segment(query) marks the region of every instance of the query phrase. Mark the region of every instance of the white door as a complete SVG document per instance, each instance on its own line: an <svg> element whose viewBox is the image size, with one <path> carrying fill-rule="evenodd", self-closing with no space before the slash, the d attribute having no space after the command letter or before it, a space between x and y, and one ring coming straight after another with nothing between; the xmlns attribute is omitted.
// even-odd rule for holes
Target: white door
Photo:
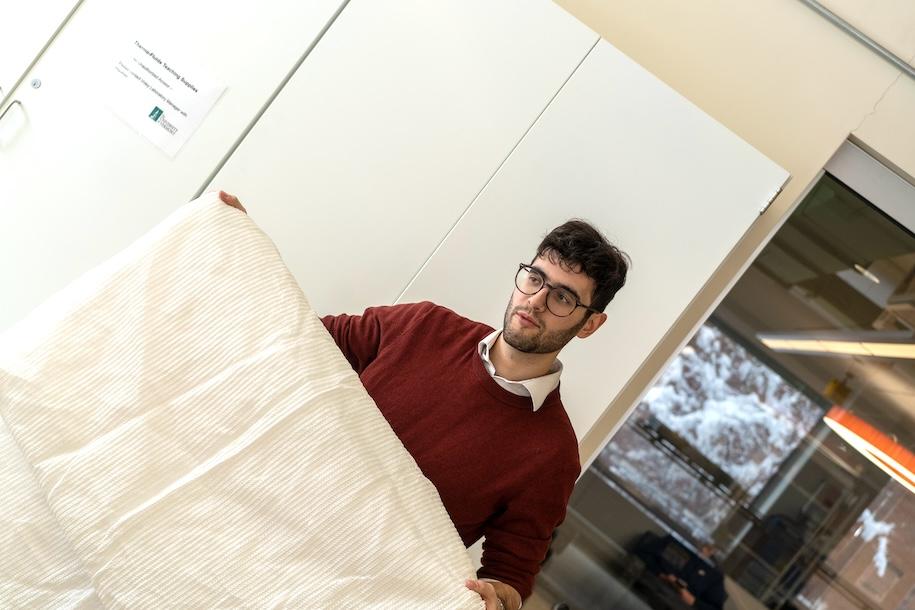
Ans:
<svg viewBox="0 0 915 610"><path fill-rule="evenodd" d="M701 287L787 179L787 173L604 41L596 46L473 205L437 249L400 301L431 300L500 328L518 263L530 261L542 235L571 217L588 218L633 259L627 284L607 309L609 319L596 334L585 340L574 340L563 354L562 398L579 438L583 437L662 338Z"/></svg>
<svg viewBox="0 0 915 610"><path fill-rule="evenodd" d="M211 184L237 194L261 227L271 236L318 313L359 312L368 306L393 302L521 139L599 37L549 0L437 0L353 0Z"/></svg>
<svg viewBox="0 0 915 610"><path fill-rule="evenodd" d="M153 4L120 0L86 0L10 98L9 110L0 123L0 291L0 330L4 329L72 279L128 245L201 187L338 10L342 0L239 2L161 0ZM120 120L106 106L106 96L101 84L124 48L139 39L167 47L169 56L202 67L211 79L227 86L207 118L173 159ZM31 78L39 78L43 83L37 90L29 85Z"/></svg>
<svg viewBox="0 0 915 610"><path fill-rule="evenodd" d="M12 89L31 63L37 58L43 48L81 0L38 0L27 2L19 0L0 0L0 102L11 93Z"/></svg>

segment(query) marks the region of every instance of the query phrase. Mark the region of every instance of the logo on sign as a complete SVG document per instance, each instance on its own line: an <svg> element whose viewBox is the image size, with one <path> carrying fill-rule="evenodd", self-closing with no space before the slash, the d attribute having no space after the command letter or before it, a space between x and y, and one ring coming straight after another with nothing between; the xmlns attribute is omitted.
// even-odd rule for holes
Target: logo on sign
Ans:
<svg viewBox="0 0 915 610"><path fill-rule="evenodd" d="M157 106L149 113L151 114L147 115L154 121L158 121L162 114L163 114L163 110Z"/></svg>

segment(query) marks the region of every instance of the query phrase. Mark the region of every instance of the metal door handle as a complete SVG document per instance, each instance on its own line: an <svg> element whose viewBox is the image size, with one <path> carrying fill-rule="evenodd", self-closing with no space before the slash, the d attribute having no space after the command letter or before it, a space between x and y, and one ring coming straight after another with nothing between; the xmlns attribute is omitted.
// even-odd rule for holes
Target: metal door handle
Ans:
<svg viewBox="0 0 915 610"><path fill-rule="evenodd" d="M21 106L21 102L17 99L12 101L2 113L0 113L0 121L2 121L5 116L14 105L18 105Z"/></svg>

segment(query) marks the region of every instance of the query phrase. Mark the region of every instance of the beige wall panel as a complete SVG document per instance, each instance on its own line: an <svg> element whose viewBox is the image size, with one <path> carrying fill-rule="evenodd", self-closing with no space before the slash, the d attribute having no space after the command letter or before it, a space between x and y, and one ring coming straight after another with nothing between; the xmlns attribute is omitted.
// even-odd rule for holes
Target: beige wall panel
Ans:
<svg viewBox="0 0 915 610"><path fill-rule="evenodd" d="M910 61L915 51L915 4L909 0L873 0L866 2L858 0L819 0L820 4L867 35L886 48L900 57Z"/></svg>
<svg viewBox="0 0 915 610"><path fill-rule="evenodd" d="M915 184L915 80L903 75L896 80L879 102L873 114L868 115L854 135L868 149L888 165L907 175L908 179Z"/></svg>

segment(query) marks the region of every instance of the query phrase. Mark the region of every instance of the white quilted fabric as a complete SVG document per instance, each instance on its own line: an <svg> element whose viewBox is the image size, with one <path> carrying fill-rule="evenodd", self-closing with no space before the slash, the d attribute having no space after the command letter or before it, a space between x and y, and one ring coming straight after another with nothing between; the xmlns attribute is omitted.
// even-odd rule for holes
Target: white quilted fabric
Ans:
<svg viewBox="0 0 915 610"><path fill-rule="evenodd" d="M0 425L3 495L0 540L0 606L150 608L483 608L479 598L462 584L473 572L469 558L434 489L408 455L313 312L269 239L243 214L207 195L183 207L121 254L68 287L0 338L0 410L8 430Z"/></svg>

